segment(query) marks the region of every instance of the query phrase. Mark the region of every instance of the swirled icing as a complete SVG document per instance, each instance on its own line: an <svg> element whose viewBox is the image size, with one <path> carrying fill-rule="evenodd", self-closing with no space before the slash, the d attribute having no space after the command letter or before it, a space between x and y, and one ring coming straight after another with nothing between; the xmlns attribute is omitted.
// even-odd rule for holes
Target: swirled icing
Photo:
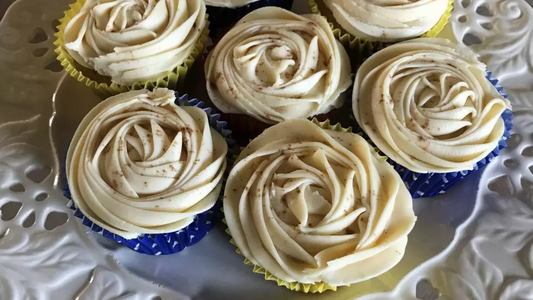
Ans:
<svg viewBox="0 0 533 300"><path fill-rule="evenodd" d="M350 63L345 50L335 38L326 20L319 15L308 15L300 16L280 8L272 7L265 7L252 12L239 21L220 41L210 55L205 67L208 93L214 104L225 113L247 114L263 122L271 124L294 118L304 118L324 113L341 106L344 99L338 96L350 86Z"/></svg>
<svg viewBox="0 0 533 300"><path fill-rule="evenodd" d="M232 236L243 255L253 263L261 266L275 276L288 282L312 283L323 282L336 286L349 284L375 277L393 267L403 257L408 235L415 223L411 197L399 176L389 164L381 158L362 137L351 133L325 130L305 119L296 119L282 122L267 129L243 150L231 172L225 189L224 210L227 223Z"/></svg>
<svg viewBox="0 0 533 300"><path fill-rule="evenodd" d="M67 176L73 201L83 214L103 228L127 238L133 238L140 234L174 232L193 222L194 216L211 208L218 198L226 165L227 144L222 136L208 125L208 117L202 109L195 107L181 107L174 104L175 97L173 92L166 89L156 89L153 93L146 90L127 92L107 99L91 110L77 129L68 152L67 161Z"/></svg>
<svg viewBox="0 0 533 300"><path fill-rule="evenodd" d="M110 77L113 82L120 84L132 84L139 81L153 80L164 76L185 61L190 55L206 24L205 19L205 5L203 1L192 0L87 0L79 13L70 20L65 29L64 36L65 45L69 53L77 63L87 68L96 70L99 74Z"/></svg>
<svg viewBox="0 0 533 300"><path fill-rule="evenodd" d="M419 36L428 31L436 25L447 9L448 4L448 0L363 0L324 0L324 2L332 12L337 23L351 35L362 38L366 40L376 40L384 42L389 42L403 40Z"/></svg>
<svg viewBox="0 0 533 300"><path fill-rule="evenodd" d="M501 114L510 107L509 102L503 98L485 77L485 66L477 60L477 56L465 47L461 47L445 39L417 39L400 43L386 48L378 52L365 61L357 73L353 96L353 112L359 124L381 151L396 162L412 171L422 173L433 172L442 173L474 169L474 165L495 149L504 132L504 124Z"/></svg>

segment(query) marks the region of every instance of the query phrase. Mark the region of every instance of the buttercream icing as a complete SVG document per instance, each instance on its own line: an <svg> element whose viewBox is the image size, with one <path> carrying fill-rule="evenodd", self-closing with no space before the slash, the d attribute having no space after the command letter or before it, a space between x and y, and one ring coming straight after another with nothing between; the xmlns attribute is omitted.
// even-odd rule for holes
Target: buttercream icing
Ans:
<svg viewBox="0 0 533 300"><path fill-rule="evenodd" d="M433 38L411 40L390 46L374 54L363 63L356 76L353 94L353 111L358 123L380 150L397 163L412 171L422 173L432 172L443 173L473 169L474 165L495 149L504 132L504 122L500 115L507 109L511 108L510 103L504 99L485 77L485 65L478 61L476 54L464 46L457 45L446 39Z"/></svg>
<svg viewBox="0 0 533 300"><path fill-rule="evenodd" d="M340 26L352 35L367 40L376 40L384 42L390 42L408 39L422 35L436 25L447 9L448 4L448 0L324 0L324 2L331 11L335 19Z"/></svg>
<svg viewBox="0 0 533 300"><path fill-rule="evenodd" d="M139 81L153 80L164 76L185 61L190 55L206 24L206 10L204 2L199 0L87 0L78 14L69 21L64 32L64 39L66 48L75 61L84 67L96 70L99 74L110 77L113 82L120 84L132 84Z"/></svg>
<svg viewBox="0 0 533 300"><path fill-rule="evenodd" d="M77 129L68 152L66 164L68 182L73 201L86 217L103 228L127 238L133 238L140 234L165 233L176 231L190 224L196 215L209 209L215 204L222 186L222 178L226 165L227 144L222 136L209 125L207 113L196 107L181 107L174 104L175 97L173 92L167 89L158 88L151 92L144 90L123 93L105 100L90 111Z"/></svg>
<svg viewBox="0 0 533 300"><path fill-rule="evenodd" d="M344 98L338 96L351 85L350 64L346 51L335 38L325 18L317 15L297 15L289 11L275 7L266 7L251 12L239 21L220 41L210 55L205 65L206 73L207 90L212 101L224 113L247 114L265 123L274 124L288 119L303 118L327 112L343 104Z"/></svg>
<svg viewBox="0 0 533 300"><path fill-rule="evenodd" d="M411 197L401 179L391 166L375 152L361 136L351 133L326 130L305 119L297 119L282 122L267 129L243 150L231 172L225 189L224 210L226 221L234 241L245 257L282 280L289 282L311 283L324 282L334 286L345 285L365 280L379 275L396 265L404 255L408 235L415 223Z"/></svg>

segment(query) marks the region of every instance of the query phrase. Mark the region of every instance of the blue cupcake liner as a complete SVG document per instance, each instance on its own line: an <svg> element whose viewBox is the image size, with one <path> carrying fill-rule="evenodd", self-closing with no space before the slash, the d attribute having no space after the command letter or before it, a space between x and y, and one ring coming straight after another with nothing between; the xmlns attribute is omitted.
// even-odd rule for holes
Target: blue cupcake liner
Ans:
<svg viewBox="0 0 533 300"><path fill-rule="evenodd" d="M243 6L232 8L211 6L207 5L207 14L209 15L210 23L209 28L211 37L214 37L224 29L232 26L247 14L256 9L268 6L275 6L290 10L294 0L258 0L260 1L253 2Z"/></svg>
<svg viewBox="0 0 533 300"><path fill-rule="evenodd" d="M440 194L444 194L450 188L467 176L482 169L496 157L499 155L501 150L507 147L507 141L511 135L513 114L511 110L505 110L501 116L504 121L505 130L503 135L499 142L497 147L483 159L477 162L472 170L466 170L457 172L443 173L419 173L411 171L390 159L387 160L399 174L411 194L413 198L433 197ZM507 94L503 91L503 87L498 84L498 80L492 77L492 72L487 72L486 77L493 86L494 86L503 98L508 98ZM369 136L366 135L355 119L352 111L351 116L354 126L353 125L354 132L362 133L367 141L374 145ZM386 156L385 154L380 151L380 154Z"/></svg>
<svg viewBox="0 0 533 300"><path fill-rule="evenodd" d="M82 224L105 237L115 241L137 252L149 255L166 255L180 252L186 248L195 244L202 240L213 227L215 223L223 219L220 210L222 202L224 188L223 187L218 199L214 206L210 209L194 217L194 221L186 227L174 232L161 234L145 234L133 239L126 239L103 228L94 223L88 218L77 208L72 200L71 194L67 183L66 172L63 172L65 181L63 186L64 196L70 200L68 206L74 210L74 216L80 218ZM231 131L227 128L227 122L220 119L220 114L214 113L212 108L206 107L204 103L196 98L190 99L186 93L180 97L176 91L176 104L180 106L193 106L198 107L205 111L209 117L209 124L223 136L228 144L227 165L222 184L225 185L233 159L233 149L234 141L231 136Z"/></svg>

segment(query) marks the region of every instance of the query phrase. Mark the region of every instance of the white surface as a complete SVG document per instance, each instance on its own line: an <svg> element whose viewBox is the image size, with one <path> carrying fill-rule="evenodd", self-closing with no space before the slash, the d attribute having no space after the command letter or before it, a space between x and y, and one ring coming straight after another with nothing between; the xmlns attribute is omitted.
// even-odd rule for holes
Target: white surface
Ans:
<svg viewBox="0 0 533 300"><path fill-rule="evenodd" d="M415 200L415 209L419 219L409 241L407 254L397 267L376 279L319 295L307 295L286 290L254 273L235 252L221 223L199 244L179 254L161 257L148 257L118 246L85 229L65 206L67 202L62 196L58 178L63 154L78 122L98 100L92 93L64 74L54 61L52 21L61 17L69 0L17 0L0 24L0 204L0 299L168 299L353 299L361 296L369 299L533 299L533 175L529 167L533 164L533 140L533 76L531 38L533 28L532 9L523 0L476 0L465 8L457 1L452 19L455 36L460 42L467 33L475 34L482 43L473 47L502 81L514 104L516 113L514 141L521 141L504 151L500 158L487 167L481 179L478 175L464 180L442 197ZM479 5L488 5L494 16L483 16L475 11ZM295 12L306 12L305 0L297 1ZM13 220L5 220L20 203L22 207ZM492 22L494 29L488 30L478 24ZM32 170L49 166L37 177ZM54 222L62 225L52 230L45 229ZM460 16L466 16L466 22L459 22ZM124 268L146 279L142 279L128 272Z"/></svg>

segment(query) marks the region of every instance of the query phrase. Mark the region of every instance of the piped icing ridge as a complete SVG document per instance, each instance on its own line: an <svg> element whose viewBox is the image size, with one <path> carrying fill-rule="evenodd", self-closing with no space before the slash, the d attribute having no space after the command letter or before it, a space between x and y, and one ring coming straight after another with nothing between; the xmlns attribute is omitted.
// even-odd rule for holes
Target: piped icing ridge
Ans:
<svg viewBox="0 0 533 300"><path fill-rule="evenodd" d="M336 22L345 30L353 36L372 41L391 42L404 40L420 36L428 31L437 24L446 11L448 6L448 0L338 0L324 0L325 4L332 12Z"/></svg>

